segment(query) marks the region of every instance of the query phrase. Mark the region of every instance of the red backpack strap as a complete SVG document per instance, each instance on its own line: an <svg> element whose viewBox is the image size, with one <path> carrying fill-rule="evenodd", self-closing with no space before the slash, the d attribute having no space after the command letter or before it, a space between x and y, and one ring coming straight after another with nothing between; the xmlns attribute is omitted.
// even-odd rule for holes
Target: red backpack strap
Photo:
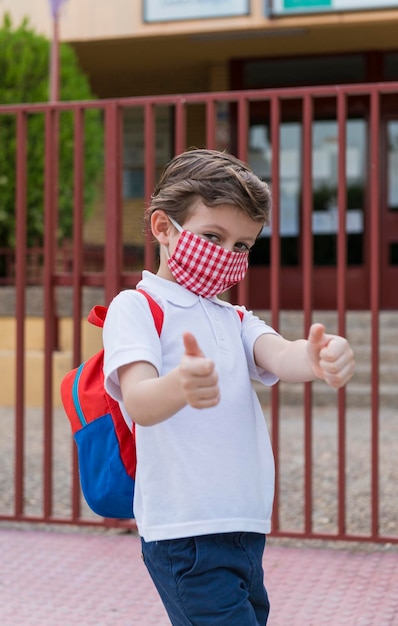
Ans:
<svg viewBox="0 0 398 626"><path fill-rule="evenodd" d="M105 320L107 312L107 307L100 305L95 305L91 310L88 315L88 321L92 324L98 327L103 327Z"/></svg>
<svg viewBox="0 0 398 626"><path fill-rule="evenodd" d="M141 289L135 289L140 293L147 299L154 320L155 326L159 336L160 336L162 329L164 317L164 313L160 306L148 293Z"/></svg>
<svg viewBox="0 0 398 626"><path fill-rule="evenodd" d="M162 330L164 315L163 311L158 303L147 293L141 289L137 289L137 291L143 295L147 299L154 321L157 332L160 337L160 335ZM107 312L107 307L102 305L95 305L91 310L88 315L88 321L92 324L98 327L103 327L105 320Z"/></svg>

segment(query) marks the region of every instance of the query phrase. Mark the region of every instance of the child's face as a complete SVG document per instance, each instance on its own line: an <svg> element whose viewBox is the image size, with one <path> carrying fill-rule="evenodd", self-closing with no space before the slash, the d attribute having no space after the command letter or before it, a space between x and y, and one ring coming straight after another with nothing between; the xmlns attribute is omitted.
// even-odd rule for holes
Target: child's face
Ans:
<svg viewBox="0 0 398 626"><path fill-rule="evenodd" d="M262 228L262 224L254 220L241 210L232 205L225 204L214 207L207 207L199 198L192 207L186 220L180 224L181 227L230 251L247 253L254 244ZM167 233L162 233L162 244L158 274L164 278L174 281L166 260L172 256L181 234L171 221L167 219Z"/></svg>

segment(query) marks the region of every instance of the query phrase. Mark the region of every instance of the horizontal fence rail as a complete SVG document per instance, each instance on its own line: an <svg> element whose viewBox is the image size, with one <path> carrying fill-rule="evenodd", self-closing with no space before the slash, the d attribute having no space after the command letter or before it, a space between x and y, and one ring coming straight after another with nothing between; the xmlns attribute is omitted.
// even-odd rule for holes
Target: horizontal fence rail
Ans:
<svg viewBox="0 0 398 626"><path fill-rule="evenodd" d="M398 99L398 83L176 95L85 102L0 106L0 131L7 126L14 147L15 179L11 189L15 211L15 248L0 240L0 289L2 304L3 343L0 353L6 364L14 401L0 403L0 474L4 496L0 501L0 521L135 527L133 522L102 520L88 510L80 491L76 454L68 423L59 402L59 380L67 370L79 364L94 344L100 346L101 336L87 337L85 318L92 304L107 304L122 289L136 287L142 267L156 271L156 250L148 233L139 246L127 226L126 210L138 214L134 229L139 229L160 170L170 157L193 145L230 150L245 161L249 161L250 129L263 114L267 120L271 153L270 176L274 206L269 251L270 263L254 286L255 267L230 297L257 310L266 321L287 336L306 336L312 321L326 321L329 330L347 336L370 367L359 374L364 380L357 397L349 387L324 397L321 382L290 387L281 383L269 391L258 390L270 430L276 462L276 487L272 534L279 537L398 542L398 467L393 462L398 439L397 390L389 376L398 363L393 310L382 310L380 201L383 196L381 169L385 166L381 139L383 119ZM314 305L318 292L318 268L314 266L313 199L313 125L325 103L331 103L337 132L337 164L338 169L336 263L321 276L329 276L335 307L316 312ZM352 270L347 260L347 120L359 110L367 126L367 223L365 304L357 314L350 307ZM281 260L283 243L281 217L281 125L285 120L299 122L301 135L300 168L300 308L293 313L284 306L286 269ZM41 205L42 241L32 241L29 232L32 206L38 201L32 190L39 180L42 186ZM93 202L99 211L103 244L87 241L85 227ZM33 175L32 133L39 132L45 149ZM137 195L126 208L125 181L140 187ZM90 123L99 129L95 154L90 153ZM266 306L251 305L255 290L266 293ZM28 397L34 387L40 387L40 402L34 407ZM386 355L381 353L382 339L387 341ZM34 120L40 120L40 131L34 130ZM141 161L139 171L134 167L136 157Z"/></svg>

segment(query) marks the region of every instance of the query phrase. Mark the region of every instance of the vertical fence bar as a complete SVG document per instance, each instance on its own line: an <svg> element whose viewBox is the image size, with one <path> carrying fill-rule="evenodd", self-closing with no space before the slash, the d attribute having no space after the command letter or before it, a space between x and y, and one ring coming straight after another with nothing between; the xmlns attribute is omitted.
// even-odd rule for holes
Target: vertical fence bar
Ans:
<svg viewBox="0 0 398 626"><path fill-rule="evenodd" d="M156 154L155 149L155 110L152 102L147 102L144 109L144 136L145 164L144 179L145 201L145 205L149 206L155 183ZM145 268L153 272L155 268L155 249L152 242L153 238L150 229L147 229L145 235Z"/></svg>
<svg viewBox="0 0 398 626"><path fill-rule="evenodd" d="M72 279L73 293L73 366L77 367L82 359L81 349L82 337L81 327L82 311L82 284L83 262L83 231L84 191L84 109L80 107L74 111L74 195L73 218L73 275ZM81 512L80 486L78 468L77 450L73 441L72 444L72 517L75 521L79 519Z"/></svg>
<svg viewBox="0 0 398 626"><path fill-rule="evenodd" d="M15 488L14 503L15 517L22 517L24 509L24 466L25 448L24 444L25 430L25 316L26 299L25 294L26 285L27 221L27 114L23 111L19 110L16 117L17 124L16 131L17 135L16 170L16 298L16 339L15 404Z"/></svg>
<svg viewBox="0 0 398 626"><path fill-rule="evenodd" d="M249 114L249 101L245 95L241 95L238 100L238 122L237 135L238 139L237 146L238 158L247 163L248 153L248 136Z"/></svg>
<svg viewBox="0 0 398 626"><path fill-rule="evenodd" d="M117 101L111 101L105 104L105 231L106 235L105 242L105 300L108 304L120 289L122 252L121 239L121 199L120 195L121 181L120 165L121 161L120 154L120 110Z"/></svg>
<svg viewBox="0 0 398 626"><path fill-rule="evenodd" d="M83 225L84 169L84 109L79 107L74 112L74 186L73 227L73 253L72 257L73 267L73 276L72 280L73 290L73 361L74 367L78 366L81 361L81 327L82 305L82 283L83 261Z"/></svg>
<svg viewBox="0 0 398 626"><path fill-rule="evenodd" d="M122 144L123 122L123 110L118 101L113 101L106 105L105 112L106 125L105 134L105 160L106 170L105 175L106 187L105 196L106 200L105 217L106 238L105 243L105 298L108 305L121 289L122 277L122 268L124 263L122 221ZM118 526L120 520L105 518L104 523L105 527L110 528Z"/></svg>
<svg viewBox="0 0 398 626"><path fill-rule="evenodd" d="M182 153L186 148L186 100L183 98L178 98L176 102L175 109L175 141L174 152L176 155Z"/></svg>
<svg viewBox="0 0 398 626"><path fill-rule="evenodd" d="M312 134L313 112L313 101L311 95L306 94L303 99L303 172L302 176L303 184L302 247L303 279L303 295L304 327L305 337L308 334L312 319L313 287L312 283L313 265L312 207ZM305 489L304 518L305 533L308 537L312 531L312 504L313 500L312 479L313 462L312 447L312 383L304 383L304 415L305 423L304 446L305 462L304 471Z"/></svg>
<svg viewBox="0 0 398 626"><path fill-rule="evenodd" d="M270 272L271 283L270 288L271 314L271 326L279 331L280 313L280 189L280 100L277 96L273 96L270 104L271 110L270 129L272 153L272 200L273 204L271 237ZM280 482L279 478L280 456L279 426L280 412L280 404L279 385L273 385L271 393L272 429L271 428L272 444L275 460L275 492L272 523L273 532L277 533L280 526Z"/></svg>
<svg viewBox="0 0 398 626"><path fill-rule="evenodd" d="M216 122L217 104L213 98L209 97L206 101L206 145L208 149L215 149L217 141L217 126Z"/></svg>
<svg viewBox="0 0 398 626"><path fill-rule="evenodd" d="M52 469L53 447L53 426L52 421L53 401L52 397L53 387L53 354L55 346L55 297L53 277L54 275L56 235L58 182L58 155L57 148L58 140L56 136L58 125L58 113L54 107L49 107L45 113L45 183L44 216L45 233L44 240L44 310L45 334L44 367L44 447L43 470L43 514L45 520L50 520L52 512L52 495L53 473Z"/></svg>
<svg viewBox="0 0 398 626"><path fill-rule="evenodd" d="M337 193L338 209L337 261L337 293L338 331L339 335L346 337L346 309L347 305L346 298L347 256L346 215L347 180L346 171L346 137L347 101L345 93L339 89L337 100L338 134L338 189ZM346 530L346 390L343 388L338 391L338 504L338 533L340 537L344 537Z"/></svg>
<svg viewBox="0 0 398 626"><path fill-rule="evenodd" d="M370 102L371 107L370 116L370 260L370 287L371 329L372 333L371 344L371 434L372 438L371 449L371 496L372 504L371 527L372 538L377 539L379 532L379 320L380 298L380 219L379 215L380 197L380 189L379 185L380 177L380 96L376 88L371 89Z"/></svg>
<svg viewBox="0 0 398 626"><path fill-rule="evenodd" d="M248 154L248 136L249 114L249 103L247 97L242 95L238 101L238 115L237 119L238 127L237 132L238 134L237 155L242 161L247 162ZM237 287L238 303L247 306L249 295L249 276L247 275L243 280L238 283Z"/></svg>

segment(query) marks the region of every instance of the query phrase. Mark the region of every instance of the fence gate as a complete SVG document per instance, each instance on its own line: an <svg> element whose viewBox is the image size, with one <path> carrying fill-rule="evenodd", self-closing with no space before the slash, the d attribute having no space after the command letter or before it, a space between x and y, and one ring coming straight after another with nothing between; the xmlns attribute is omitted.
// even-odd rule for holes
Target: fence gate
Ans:
<svg viewBox="0 0 398 626"><path fill-rule="evenodd" d="M248 278L230 297L257 310L262 317L289 338L305 336L313 319L324 321L329 331L347 335L355 349L358 371L346 390L333 391L318 383L291 386L281 383L270 391L258 389L274 447L277 473L273 528L273 536L387 542L398 542L398 468L395 451L398 439L398 375L396 302L384 303L386 261L382 244L387 232L389 239L389 281L396 271L394 228L384 226L396 220L396 120L384 114L398 94L398 84L195 94L87 102L0 107L0 142L7 140L16 165L14 182L0 180L0 198L9 194L15 211L15 250L0 243L0 364L3 386L0 407L0 439L1 521L134 527L134 523L105 520L90 513L81 496L74 445L59 397L59 383L64 373L102 345L99 330L90 334L84 319L93 303L107 304L120 289L135 287L143 266L154 271L157 258L149 235L138 246L132 238L132 219L136 231L162 166L173 155L193 144L217 149L227 137L227 148L252 165L259 155L268 169L263 175L271 181L274 205L272 231L265 233ZM329 129L335 135L333 154L339 176L334 205L316 213L314 187L322 164L315 162L326 126L317 126L319 105L334 102L335 117ZM349 179L356 171L351 150L351 99L367 104L358 114L360 134L366 119L366 195L359 194L358 207L347 206ZM315 239L333 218L336 226L332 241L335 247L333 268L317 263L320 242ZM104 244L87 241L86 216L94 204ZM362 266L352 264L350 228L361 228ZM291 147L286 136L286 110L293 101L298 143ZM31 241L32 206L43 208L35 232L43 231L43 241ZM290 192L294 209L295 235L287 234L286 197ZM293 237L298 263L288 266L285 254L288 236ZM351 306L358 274L362 301L360 311ZM94 157L88 141L90 124L99 128ZM328 306L316 305L321 283L330 300ZM38 141L46 146L42 160L35 156L34 147ZM288 289L296 299L291 308L285 305ZM290 160L290 174L284 169Z"/></svg>

